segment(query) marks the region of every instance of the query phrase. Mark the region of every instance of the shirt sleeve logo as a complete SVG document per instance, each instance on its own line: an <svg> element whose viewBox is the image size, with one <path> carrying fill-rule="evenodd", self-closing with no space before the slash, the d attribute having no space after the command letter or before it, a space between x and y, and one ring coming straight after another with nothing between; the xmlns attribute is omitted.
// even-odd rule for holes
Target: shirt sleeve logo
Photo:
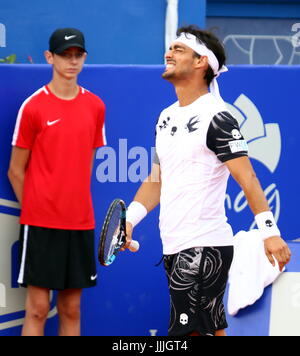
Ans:
<svg viewBox="0 0 300 356"><path fill-rule="evenodd" d="M248 146L246 141L244 140L235 140L237 141L233 141L229 142L229 146L231 151L231 153L244 152L248 152Z"/></svg>
<svg viewBox="0 0 300 356"><path fill-rule="evenodd" d="M233 138L237 140L241 139L242 137L242 136L239 130L235 129L234 128L231 132Z"/></svg>

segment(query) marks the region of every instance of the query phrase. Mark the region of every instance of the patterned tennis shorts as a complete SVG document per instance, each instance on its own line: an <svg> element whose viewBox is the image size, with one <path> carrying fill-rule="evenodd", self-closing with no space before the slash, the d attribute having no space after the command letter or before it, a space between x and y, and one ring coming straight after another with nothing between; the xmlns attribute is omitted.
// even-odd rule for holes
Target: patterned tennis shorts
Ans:
<svg viewBox="0 0 300 356"><path fill-rule="evenodd" d="M216 331L228 328L223 301L225 291L229 272L233 257L233 246L225 246L223 247L203 247L187 249L176 254L164 256L164 265L168 279L170 296L170 322L168 332L169 336L184 336L196 331L203 336L214 336Z"/></svg>

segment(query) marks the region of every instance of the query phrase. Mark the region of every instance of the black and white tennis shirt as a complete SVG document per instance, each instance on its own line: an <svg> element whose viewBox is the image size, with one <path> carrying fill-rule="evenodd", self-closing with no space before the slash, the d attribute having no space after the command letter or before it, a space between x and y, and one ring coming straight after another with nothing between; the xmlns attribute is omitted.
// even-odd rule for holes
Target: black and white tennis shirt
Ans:
<svg viewBox="0 0 300 356"><path fill-rule="evenodd" d="M160 116L156 128L156 155L154 163L160 164L162 184L161 193L160 228L163 245L163 251L165 255L173 254L192 247L227 246L233 244L233 232L227 221L224 204L229 171L225 164L226 161L248 155L247 144L240 132L238 123L227 110L226 105L216 99L213 95L209 93L201 97L188 106L180 107L178 102L165 109Z"/></svg>

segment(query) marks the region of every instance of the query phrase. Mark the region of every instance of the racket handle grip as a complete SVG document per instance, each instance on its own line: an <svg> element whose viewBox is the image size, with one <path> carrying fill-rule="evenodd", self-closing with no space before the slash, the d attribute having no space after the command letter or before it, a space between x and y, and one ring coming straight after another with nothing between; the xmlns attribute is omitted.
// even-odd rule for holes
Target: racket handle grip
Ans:
<svg viewBox="0 0 300 356"><path fill-rule="evenodd" d="M131 252L136 252L138 251L140 246L138 241L134 240L132 240L129 246L130 247L128 247Z"/></svg>

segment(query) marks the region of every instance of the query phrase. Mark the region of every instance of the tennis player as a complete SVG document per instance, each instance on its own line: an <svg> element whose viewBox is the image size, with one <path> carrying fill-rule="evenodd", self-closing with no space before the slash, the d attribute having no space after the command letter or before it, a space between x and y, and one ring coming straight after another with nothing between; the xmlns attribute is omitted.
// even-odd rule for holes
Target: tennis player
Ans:
<svg viewBox="0 0 300 356"><path fill-rule="evenodd" d="M265 244L266 253L273 266L276 258L281 268L290 260L290 250L282 238L259 182L249 160L247 144L240 131L238 123L228 110L219 93L217 78L221 73L226 71L224 47L215 36L194 26L188 26L178 30L178 37L165 55L166 67L162 77L174 85L179 100L162 112L156 126L156 155L151 174L141 186L128 209L127 220L128 244L131 238L132 229L154 208L160 203L160 229L163 246L164 262L168 278L171 304L169 336L187 335L224 336L227 325L223 302L224 293L233 256L233 233L225 215L224 203L227 183L230 173L240 185L244 192L255 218Z"/></svg>
<svg viewBox="0 0 300 356"><path fill-rule="evenodd" d="M77 78L83 67L87 55L84 36L79 30L70 28L56 30L49 39L50 48L45 53L46 60L53 67L53 76L51 82L38 90L24 102L19 111L12 143L13 147L8 175L16 195L21 204L21 264L18 284L27 286L26 315L22 335L42 335L49 310L49 290L58 290L57 306L60 322L59 335L80 335L80 306L82 289L95 286L97 278L96 266L94 256L94 215L90 190L90 178L95 149L105 144L104 118L105 114L105 106L101 99L77 84Z"/></svg>

